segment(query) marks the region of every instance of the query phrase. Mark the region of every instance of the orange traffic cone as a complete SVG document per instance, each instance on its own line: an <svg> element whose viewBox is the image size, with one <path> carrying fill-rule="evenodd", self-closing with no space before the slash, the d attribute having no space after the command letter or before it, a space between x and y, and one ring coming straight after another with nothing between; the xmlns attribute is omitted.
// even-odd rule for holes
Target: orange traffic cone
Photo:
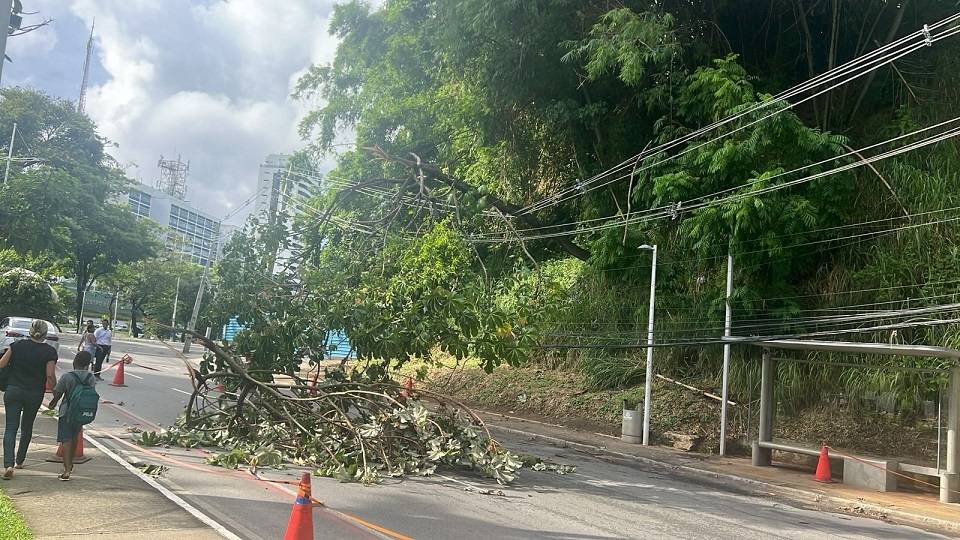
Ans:
<svg viewBox="0 0 960 540"><path fill-rule="evenodd" d="M412 377L407 377L403 385L403 388L400 393L403 398L409 398L411 394L414 387L414 383Z"/></svg>
<svg viewBox="0 0 960 540"><path fill-rule="evenodd" d="M828 451L827 446L822 446L815 474L813 479L818 482L827 483L832 482Z"/></svg>
<svg viewBox="0 0 960 540"><path fill-rule="evenodd" d="M83 431L81 430L76 441L74 440L75 448L73 463L76 464L86 463L91 458L84 455L84 446ZM63 443L59 443L55 455L48 458L45 460L48 462L62 463L64 454Z"/></svg>
<svg viewBox="0 0 960 540"><path fill-rule="evenodd" d="M117 371L111 384L111 386L123 387L126 386L124 382L124 366L126 362L122 358L117 365Z"/></svg>
<svg viewBox="0 0 960 540"><path fill-rule="evenodd" d="M310 473L303 473L299 486L298 494L294 503L284 538L284 540L313 540L314 536L313 530L311 486Z"/></svg>

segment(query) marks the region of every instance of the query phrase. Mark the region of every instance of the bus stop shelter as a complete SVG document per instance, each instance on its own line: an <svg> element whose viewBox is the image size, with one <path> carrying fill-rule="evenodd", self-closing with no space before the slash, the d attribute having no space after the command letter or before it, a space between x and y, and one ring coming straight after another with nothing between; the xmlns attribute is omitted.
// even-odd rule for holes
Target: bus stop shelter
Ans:
<svg viewBox="0 0 960 540"><path fill-rule="evenodd" d="M939 478L940 501L946 503L960 502L958 477L960 473L960 450L958 438L960 434L960 351L934 346L799 340L773 340L751 343L763 349L762 357L759 432L754 447L753 464L760 466L771 465L772 451L783 446L773 442L773 421L776 404L774 396L777 360L771 354L772 349L817 352L827 352L858 355L898 356L920 358L934 358L951 360L947 398L946 451L945 469L895 463L891 464L898 472L920 474ZM943 370L929 369L930 373Z"/></svg>

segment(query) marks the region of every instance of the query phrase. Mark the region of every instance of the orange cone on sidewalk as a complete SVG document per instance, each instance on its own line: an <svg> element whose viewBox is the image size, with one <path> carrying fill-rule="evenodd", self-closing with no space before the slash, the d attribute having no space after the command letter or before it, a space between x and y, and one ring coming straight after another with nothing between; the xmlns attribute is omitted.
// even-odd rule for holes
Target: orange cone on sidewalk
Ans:
<svg viewBox="0 0 960 540"><path fill-rule="evenodd" d="M124 366L126 362L122 358L117 365L117 371L112 382L110 383L112 387L113 386L122 387L126 386L124 382Z"/></svg>
<svg viewBox="0 0 960 540"><path fill-rule="evenodd" d="M314 536L313 530L311 484L309 473L303 473L299 486L298 494L294 503L284 538L284 540L313 540Z"/></svg>
<svg viewBox="0 0 960 540"><path fill-rule="evenodd" d="M78 464L84 463L90 460L90 458L84 455L84 445L83 432L82 428L74 444L76 445L74 454L73 463ZM55 455L46 459L47 462L62 463L64 454L63 443L59 443Z"/></svg>
<svg viewBox="0 0 960 540"><path fill-rule="evenodd" d="M828 451L828 447L824 445L821 449L816 471L813 479L817 482L828 483L832 482Z"/></svg>

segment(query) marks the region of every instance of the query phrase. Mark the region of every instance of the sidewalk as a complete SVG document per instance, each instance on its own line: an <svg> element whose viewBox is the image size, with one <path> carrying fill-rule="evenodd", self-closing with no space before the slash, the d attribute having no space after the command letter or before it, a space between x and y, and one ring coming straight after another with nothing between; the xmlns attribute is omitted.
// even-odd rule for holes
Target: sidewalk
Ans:
<svg viewBox="0 0 960 540"><path fill-rule="evenodd" d="M93 459L75 466L70 482L58 481L57 476L62 469L62 464L45 462L56 450L56 419L38 414L33 438L23 470L17 470L13 480L1 482L0 486L23 515L37 540L96 538L100 540L116 540L148 536L153 539L202 540L223 539L220 535L131 472L89 443L85 445L84 454ZM5 418L0 406L0 426Z"/></svg>
<svg viewBox="0 0 960 540"><path fill-rule="evenodd" d="M755 495L776 497L801 506L826 511L857 514L897 523L935 530L953 535L960 535L960 504L941 504L936 495L907 492L877 492L858 489L840 483L822 484L812 480L813 471L775 463L773 467L753 467L749 458L729 457L684 452L670 448L654 446L648 447L625 443L615 437L576 430L572 428L474 409L493 431L501 430L510 433L534 437L556 444L572 446L592 453L605 454L671 468L675 473L687 475L693 480L722 486L727 489L750 492Z"/></svg>

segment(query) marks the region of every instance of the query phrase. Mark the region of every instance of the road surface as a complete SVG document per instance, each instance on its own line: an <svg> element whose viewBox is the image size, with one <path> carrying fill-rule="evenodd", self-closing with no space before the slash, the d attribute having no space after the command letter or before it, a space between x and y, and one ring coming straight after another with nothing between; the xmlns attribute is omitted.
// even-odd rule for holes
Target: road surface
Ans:
<svg viewBox="0 0 960 540"><path fill-rule="evenodd" d="M551 446L512 435L501 440L514 451L577 467L576 473L566 475L525 470L514 486L502 487L466 471L446 471L434 477L391 480L369 487L313 477L313 496L326 504L314 512L316 539L395 538L478 540L503 539L548 539L705 538L850 539L869 538L910 539L943 537L916 529L865 518L800 509L773 500L729 490L677 476L668 469ZM285 482L296 482L301 470L266 472L271 482L260 480L243 471L230 471L206 465L204 451L173 448L140 449L128 442L131 428L150 429L171 424L182 411L191 388L183 364L166 346L151 342L115 341L113 359L130 352L136 363L126 368L126 388L101 384L98 389L106 403L89 431L101 442L135 462L160 464L169 468L158 478L161 483L244 539L281 539L288 519L295 488ZM59 369L69 369L70 347L64 347ZM75 474L83 475L82 464Z"/></svg>

